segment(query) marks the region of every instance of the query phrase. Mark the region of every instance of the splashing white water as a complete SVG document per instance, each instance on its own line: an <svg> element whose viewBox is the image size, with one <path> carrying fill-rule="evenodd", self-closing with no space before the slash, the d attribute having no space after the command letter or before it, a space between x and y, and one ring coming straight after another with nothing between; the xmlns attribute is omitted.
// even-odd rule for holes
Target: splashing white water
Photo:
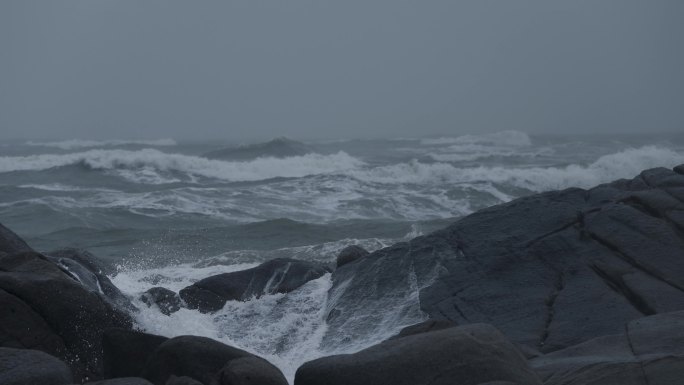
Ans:
<svg viewBox="0 0 684 385"><path fill-rule="evenodd" d="M203 314L197 311L183 308L169 316L164 315L155 307L148 307L137 298L141 293L154 286L163 286L176 291L198 279L223 272L241 270L249 265L218 266L195 268L189 264L166 268L129 271L123 271L111 278L115 285L132 298L135 305L141 310L133 315L139 327L146 332L171 337L182 335L195 335L208 337L264 357L282 370L289 382L293 383L295 371L303 363L331 353L329 349L320 346L327 329L325 318L327 314L327 294L332 284L329 274L309 282L291 293L267 295L246 302L228 301L222 310L212 314ZM367 347L373 341L359 341L348 351L355 351Z"/></svg>

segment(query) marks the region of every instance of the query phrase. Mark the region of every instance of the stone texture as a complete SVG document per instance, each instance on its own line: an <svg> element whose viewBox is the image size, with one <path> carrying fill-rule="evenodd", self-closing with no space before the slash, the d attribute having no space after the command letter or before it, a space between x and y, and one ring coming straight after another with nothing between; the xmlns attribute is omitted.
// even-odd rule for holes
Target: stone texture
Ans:
<svg viewBox="0 0 684 385"><path fill-rule="evenodd" d="M179 294L191 309L198 309L202 312L211 312L221 309L228 300L245 300L266 294L281 293L286 293L296 289L309 281L320 277L329 271L322 264L285 258L278 258L266 262L254 268L212 276L199 281L181 290Z"/></svg>
<svg viewBox="0 0 684 385"><path fill-rule="evenodd" d="M391 384L396 385L473 385L499 381L510 382L529 385L542 384L537 375L528 367L524 357L498 330L487 324L472 324L392 339L353 354L330 356L307 362L298 369L295 378L295 385L346 385L350 384L361 385Z"/></svg>
<svg viewBox="0 0 684 385"><path fill-rule="evenodd" d="M60 385L71 384L73 381L71 372L69 368L65 363L50 355L36 350L4 348L0 347L0 384L7 385Z"/></svg>

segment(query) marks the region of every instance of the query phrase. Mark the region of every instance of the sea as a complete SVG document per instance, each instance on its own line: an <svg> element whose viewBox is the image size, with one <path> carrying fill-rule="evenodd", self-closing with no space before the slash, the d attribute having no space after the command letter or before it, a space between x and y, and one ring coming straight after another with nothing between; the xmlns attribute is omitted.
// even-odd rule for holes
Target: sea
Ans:
<svg viewBox="0 0 684 385"><path fill-rule="evenodd" d="M624 135L531 135L517 130L476 135L470 134L435 137L299 141L280 139L264 144L243 144L226 141L120 140L0 141L0 221L25 239L34 248L44 252L65 247L84 248L99 257L110 279L141 309L133 314L138 328L151 333L169 336L189 334L209 337L262 356L279 367L291 383L298 365L322 356L355 352L396 334L401 328L420 321L418 286L400 300L390 299L367 312L385 312L387 316L367 334L340 344L326 344L326 317L335 300L327 295L332 285L330 273L287 294L270 294L243 302L230 300L222 310L209 315L185 308L168 316L140 301L139 295L154 285L177 291L196 281L215 274L246 269L273 258L287 257L332 264L342 248L355 244L372 251L440 229L477 210L539 192L576 187L586 188L621 178L631 178L647 167L671 167L684 163L684 133ZM228 157L204 156L227 148ZM229 156L233 148L239 156Z"/></svg>

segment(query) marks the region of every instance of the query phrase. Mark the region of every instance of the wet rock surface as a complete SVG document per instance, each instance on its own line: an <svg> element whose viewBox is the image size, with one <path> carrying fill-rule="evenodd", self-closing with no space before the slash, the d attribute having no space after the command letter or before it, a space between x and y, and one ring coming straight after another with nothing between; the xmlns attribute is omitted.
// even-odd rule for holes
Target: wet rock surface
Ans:
<svg viewBox="0 0 684 385"><path fill-rule="evenodd" d="M177 311L181 308L181 300L178 294L168 289L161 287L153 287L141 295L141 301L150 306L157 306L162 313L166 315L169 315Z"/></svg>
<svg viewBox="0 0 684 385"><path fill-rule="evenodd" d="M382 307L383 298L397 292L411 280L420 290L421 308L433 319L451 321L458 324L484 322L493 324L514 341L541 352L552 352L599 336L619 333L626 322L648 315L684 309L684 175L668 169L658 168L645 171L632 180L621 180L586 190L576 188L534 195L479 211L460 220L443 230L377 251L351 264L343 266L333 273L335 300L331 307L330 328L349 328L350 320L373 316L358 313L357 309Z"/></svg>
<svg viewBox="0 0 684 385"><path fill-rule="evenodd" d="M75 380L90 379L102 378L102 360L101 347L102 329L108 327L131 328L131 320L129 315L113 307L103 295L92 291L60 269L57 265L41 254L31 251L0 255L0 305L4 311L0 314L0 340L1 346L17 348L21 347L41 350L66 362L72 370Z"/></svg>
<svg viewBox="0 0 684 385"><path fill-rule="evenodd" d="M307 282L320 277L328 272L327 268L322 264L285 258L277 258L250 269L211 276L183 289L178 293L191 309L198 309L202 312L211 312L221 309L228 300L245 300L266 294L285 293L295 290Z"/></svg>

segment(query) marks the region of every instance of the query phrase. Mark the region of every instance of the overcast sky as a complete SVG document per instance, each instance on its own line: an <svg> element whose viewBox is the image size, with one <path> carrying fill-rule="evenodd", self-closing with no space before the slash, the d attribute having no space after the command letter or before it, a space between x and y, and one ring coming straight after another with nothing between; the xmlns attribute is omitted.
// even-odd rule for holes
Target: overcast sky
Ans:
<svg viewBox="0 0 684 385"><path fill-rule="evenodd" d="M93 138L263 139L283 135L301 139L393 136L452 135L513 129L531 132L613 132L684 131L684 0L491 1L317 0L230 1L6 0L0 2L0 138Z"/></svg>

